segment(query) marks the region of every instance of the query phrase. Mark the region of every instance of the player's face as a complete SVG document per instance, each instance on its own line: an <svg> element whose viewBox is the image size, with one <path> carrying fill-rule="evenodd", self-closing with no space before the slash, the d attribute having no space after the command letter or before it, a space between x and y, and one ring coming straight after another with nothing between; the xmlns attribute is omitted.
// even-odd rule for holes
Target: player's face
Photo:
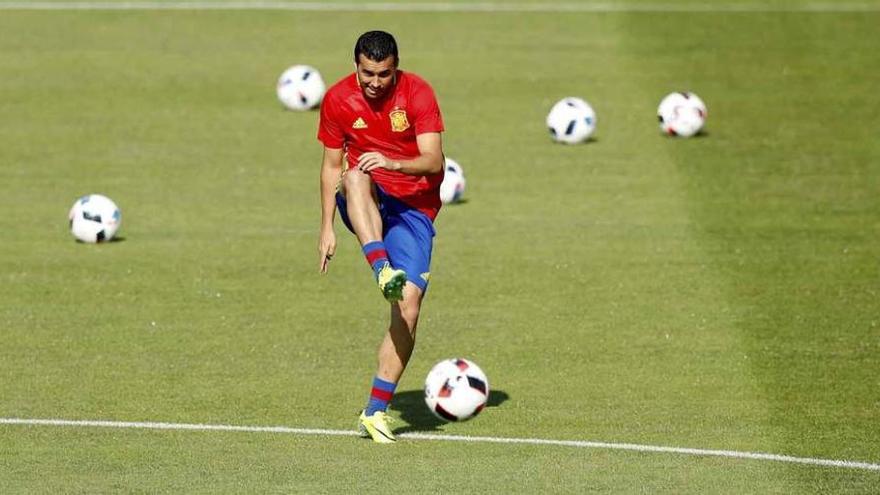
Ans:
<svg viewBox="0 0 880 495"><path fill-rule="evenodd" d="M376 100L383 98L390 90L393 86L396 80L396 66L395 59L392 55L380 62L374 61L369 59L362 54L359 54L356 69L360 86L366 98Z"/></svg>

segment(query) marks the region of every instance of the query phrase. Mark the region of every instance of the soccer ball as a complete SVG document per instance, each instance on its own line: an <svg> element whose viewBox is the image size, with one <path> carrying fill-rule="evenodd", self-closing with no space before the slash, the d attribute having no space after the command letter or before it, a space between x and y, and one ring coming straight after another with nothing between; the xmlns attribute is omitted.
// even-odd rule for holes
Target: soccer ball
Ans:
<svg viewBox="0 0 880 495"><path fill-rule="evenodd" d="M283 72L278 81L276 90L278 98L285 107L292 110L303 111L311 109L319 105L325 92L325 84L320 74L315 68L305 65L295 65Z"/></svg>
<svg viewBox="0 0 880 495"><path fill-rule="evenodd" d="M547 117L546 122L552 137L554 141L569 144L576 144L587 140L595 132L596 122L596 115L592 107L583 99L575 97L568 97L562 99L553 106Z"/></svg>
<svg viewBox="0 0 880 495"><path fill-rule="evenodd" d="M449 421L464 421L477 415L486 405L489 394L489 385L486 375L476 364L466 359L456 358L442 361L436 364L428 374L425 384L425 400L428 407L438 418Z"/></svg>
<svg viewBox="0 0 880 495"><path fill-rule="evenodd" d="M676 92L668 95L662 100L658 108L658 118L660 127L663 132L674 136L689 137L698 133L704 125L707 115L707 109L705 104L696 94L688 92Z"/></svg>
<svg viewBox="0 0 880 495"><path fill-rule="evenodd" d="M460 201L465 189L466 182L462 167L455 161L449 158L445 158L445 175L440 187L440 197L443 204L455 203Z"/></svg>
<svg viewBox="0 0 880 495"><path fill-rule="evenodd" d="M121 223L121 211L111 199L99 194L91 194L79 198L69 210L69 224L71 232L78 240L88 243L95 243L109 241L114 237Z"/></svg>

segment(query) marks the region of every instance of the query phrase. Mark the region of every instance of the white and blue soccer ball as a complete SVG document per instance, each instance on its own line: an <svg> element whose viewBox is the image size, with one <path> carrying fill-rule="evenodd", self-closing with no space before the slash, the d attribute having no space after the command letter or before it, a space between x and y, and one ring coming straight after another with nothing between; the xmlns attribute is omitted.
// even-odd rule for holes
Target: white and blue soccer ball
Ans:
<svg viewBox="0 0 880 495"><path fill-rule="evenodd" d="M477 415L486 405L490 392L488 379L483 371L473 362L462 358L454 358L439 362L430 370L425 383L425 401L431 412L439 418L448 421L465 421Z"/></svg>
<svg viewBox="0 0 880 495"><path fill-rule="evenodd" d="M554 141L567 144L576 144L586 141L594 132L596 128L596 115L594 110L585 100L575 97L565 97L554 105L548 115L546 121L547 126Z"/></svg>
<svg viewBox="0 0 880 495"><path fill-rule="evenodd" d="M440 197L443 204L449 204L461 201L466 185L466 181L463 169L457 162L447 157L445 158L444 173L445 175L440 187Z"/></svg>
<svg viewBox="0 0 880 495"><path fill-rule="evenodd" d="M70 231L78 240L88 243L96 243L110 241L116 234L122 222L121 211L113 201L104 195L92 194L79 198L71 208L68 215Z"/></svg>
<svg viewBox="0 0 880 495"><path fill-rule="evenodd" d="M287 108L292 110L303 111L317 107L321 102L326 89L325 84L318 70L308 65L294 65L283 72L278 81L276 91L279 101Z"/></svg>
<svg viewBox="0 0 880 495"><path fill-rule="evenodd" d="M658 118L660 127L663 132L669 135L684 137L690 137L700 132L705 124L708 113L706 105L696 94L689 92L676 92L668 95L662 100L658 108Z"/></svg>

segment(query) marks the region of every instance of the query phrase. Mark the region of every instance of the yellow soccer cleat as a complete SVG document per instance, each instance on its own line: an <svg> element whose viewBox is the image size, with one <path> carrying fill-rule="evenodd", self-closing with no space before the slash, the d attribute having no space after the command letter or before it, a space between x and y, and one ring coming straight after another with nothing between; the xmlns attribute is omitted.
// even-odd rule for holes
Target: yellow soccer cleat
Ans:
<svg viewBox="0 0 880 495"><path fill-rule="evenodd" d="M403 291L407 278L406 273L402 270L392 268L387 262L379 271L377 278L379 288L386 300L390 302L399 301L403 299Z"/></svg>
<svg viewBox="0 0 880 495"><path fill-rule="evenodd" d="M388 425L393 419L387 416L386 412L376 411L372 416L366 416L364 411L362 411L359 418L359 431L361 436L365 438L370 438L377 443L393 443L397 440Z"/></svg>

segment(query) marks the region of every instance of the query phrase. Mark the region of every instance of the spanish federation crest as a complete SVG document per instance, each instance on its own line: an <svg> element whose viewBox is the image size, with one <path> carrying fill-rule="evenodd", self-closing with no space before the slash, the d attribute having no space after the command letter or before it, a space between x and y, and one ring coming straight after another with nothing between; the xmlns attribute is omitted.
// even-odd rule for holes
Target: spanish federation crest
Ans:
<svg viewBox="0 0 880 495"><path fill-rule="evenodd" d="M402 132L410 127L407 117L406 113L403 109L395 108L389 115L391 123L392 131L397 132Z"/></svg>

